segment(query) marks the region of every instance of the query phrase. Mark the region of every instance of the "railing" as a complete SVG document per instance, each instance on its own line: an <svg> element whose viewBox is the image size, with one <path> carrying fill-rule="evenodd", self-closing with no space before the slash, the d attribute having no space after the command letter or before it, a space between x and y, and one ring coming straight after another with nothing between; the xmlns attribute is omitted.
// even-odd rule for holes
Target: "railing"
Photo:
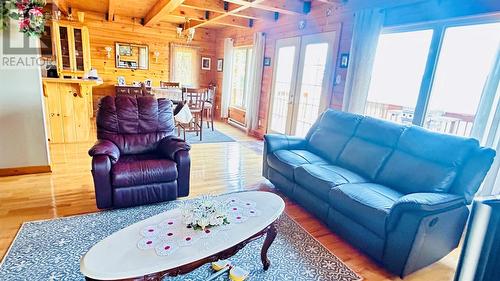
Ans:
<svg viewBox="0 0 500 281"><path fill-rule="evenodd" d="M461 136L470 136L475 116L466 114L440 111L431 111L426 116L424 123L424 127L434 131ZM372 102L366 102L365 114L374 117L384 119L403 124L411 124L414 116L414 108L388 104Z"/></svg>

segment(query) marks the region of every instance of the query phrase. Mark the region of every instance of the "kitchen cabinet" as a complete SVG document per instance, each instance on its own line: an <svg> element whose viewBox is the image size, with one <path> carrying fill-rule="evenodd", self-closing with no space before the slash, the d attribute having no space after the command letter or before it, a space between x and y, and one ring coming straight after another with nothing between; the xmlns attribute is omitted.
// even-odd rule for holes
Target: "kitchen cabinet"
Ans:
<svg viewBox="0 0 500 281"><path fill-rule="evenodd" d="M90 50L90 44L88 28L87 27L78 25L74 23L70 25L57 22L52 22L52 32L56 55L57 69L60 77L77 78L82 78L85 73L89 71L91 67Z"/></svg>
<svg viewBox="0 0 500 281"><path fill-rule="evenodd" d="M86 142L90 140L91 125L93 114L92 91L92 87L100 83L99 82L76 79L67 79L45 78L43 81L45 110L48 139L50 143L65 143Z"/></svg>

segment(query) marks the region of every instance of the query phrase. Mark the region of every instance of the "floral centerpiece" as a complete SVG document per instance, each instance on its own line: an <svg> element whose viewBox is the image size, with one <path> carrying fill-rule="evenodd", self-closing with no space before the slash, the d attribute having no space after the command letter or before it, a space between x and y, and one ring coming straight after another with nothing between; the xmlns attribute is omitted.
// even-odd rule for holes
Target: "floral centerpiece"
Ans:
<svg viewBox="0 0 500 281"><path fill-rule="evenodd" d="M182 205L181 209L183 220L187 225L193 227L193 229L199 229L204 230L207 228L216 226L225 225L230 223L228 219L227 208L227 204L219 200L215 197L211 196L204 196L198 199Z"/></svg>

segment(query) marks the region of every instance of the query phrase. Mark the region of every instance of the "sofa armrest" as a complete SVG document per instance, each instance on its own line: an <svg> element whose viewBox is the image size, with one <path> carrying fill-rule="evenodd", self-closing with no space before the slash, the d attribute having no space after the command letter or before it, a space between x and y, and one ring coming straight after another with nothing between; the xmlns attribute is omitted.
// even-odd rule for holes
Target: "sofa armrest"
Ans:
<svg viewBox="0 0 500 281"><path fill-rule="evenodd" d="M179 138L171 136L169 136L162 139L159 144L158 149L163 155L174 161L176 160L176 154L180 151L189 151L191 147L190 145L183 140Z"/></svg>
<svg viewBox="0 0 500 281"><path fill-rule="evenodd" d="M271 153L278 150L305 149L307 146L307 140L303 138L278 134L266 134L264 137L264 144L266 148L266 153Z"/></svg>
<svg viewBox="0 0 500 281"><path fill-rule="evenodd" d="M398 222L403 213L410 212L422 213L422 217L435 213L443 212L452 209L458 208L466 205L465 197L446 193L412 193L402 197L392 206L387 223L387 230L391 230Z"/></svg>
<svg viewBox="0 0 500 281"><path fill-rule="evenodd" d="M108 140L100 139L94 145L88 152L91 157L97 156L100 155L104 155L108 156L113 164L117 162L120 156L120 151L118 147L112 142Z"/></svg>

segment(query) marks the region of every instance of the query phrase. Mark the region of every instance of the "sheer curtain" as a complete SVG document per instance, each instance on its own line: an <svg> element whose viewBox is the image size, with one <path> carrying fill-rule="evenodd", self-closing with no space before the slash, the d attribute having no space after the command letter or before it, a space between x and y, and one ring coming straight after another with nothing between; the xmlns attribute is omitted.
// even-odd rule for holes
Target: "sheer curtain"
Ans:
<svg viewBox="0 0 500 281"><path fill-rule="evenodd" d="M379 9L366 9L355 13L355 16L352 41L350 51L350 59L347 73L345 91L343 105L343 110L356 113L363 113L368 93L371 76L378 40L383 24L385 15L383 11Z"/></svg>
<svg viewBox="0 0 500 281"><path fill-rule="evenodd" d="M265 34L261 32L254 33L253 43L254 42L251 61L250 60L248 84L246 96L246 104L245 123L247 128L247 132L258 129L259 104L261 92L262 83L263 67L265 43Z"/></svg>
<svg viewBox="0 0 500 281"><path fill-rule="evenodd" d="M223 74L222 92L221 99L221 118L228 118L229 110L232 79L232 73L234 45L234 40L231 38L224 38L224 51Z"/></svg>
<svg viewBox="0 0 500 281"><path fill-rule="evenodd" d="M201 61L199 53L199 48L190 46L171 43L170 48L170 76L171 82L179 82L183 86L191 87L196 88L199 86L199 72Z"/></svg>

